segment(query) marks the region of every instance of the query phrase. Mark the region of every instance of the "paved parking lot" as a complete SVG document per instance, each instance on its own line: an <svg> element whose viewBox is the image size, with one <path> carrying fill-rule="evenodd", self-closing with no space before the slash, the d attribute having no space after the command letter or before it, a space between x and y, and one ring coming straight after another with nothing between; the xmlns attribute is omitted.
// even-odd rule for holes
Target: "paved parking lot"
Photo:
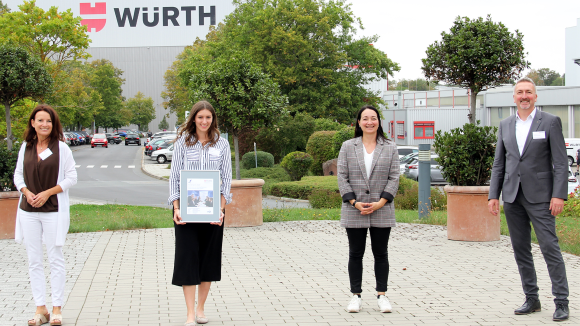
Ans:
<svg viewBox="0 0 580 326"><path fill-rule="evenodd" d="M373 262L369 245L364 263L363 310L357 314L345 313L345 307L350 298L347 269L347 238L337 221L304 221L300 222L267 223L259 227L225 229L222 281L213 284L205 311L212 325L533 325L552 324L553 307L549 278L538 247L534 248L543 311L528 316L515 316L512 311L523 302L519 278L508 237L492 243L472 243L447 240L445 227L401 223L393 230L390 243L391 270L387 295L393 306L393 314L378 313L374 291ZM173 266L174 240L173 229L144 230L75 234L69 235L65 249L68 270L67 301L63 311L65 325L181 325L185 320L185 305L181 289L170 284ZM30 290L27 283L27 270L24 248L10 240L0 240L0 249L4 254L0 259L0 325L23 325L34 309ZM571 293L570 297L571 319L563 324L580 324L578 313L580 295L577 285L580 280L580 258L565 254Z"/></svg>

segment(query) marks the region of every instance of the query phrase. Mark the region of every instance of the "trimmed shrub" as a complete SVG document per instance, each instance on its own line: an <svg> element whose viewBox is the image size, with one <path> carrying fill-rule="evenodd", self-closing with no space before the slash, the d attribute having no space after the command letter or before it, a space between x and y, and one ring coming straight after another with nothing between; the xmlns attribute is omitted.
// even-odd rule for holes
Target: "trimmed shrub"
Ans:
<svg viewBox="0 0 580 326"><path fill-rule="evenodd" d="M310 169L314 175L323 175L323 171L322 164L327 161L339 157L335 156L333 142L333 137L336 133L336 131L317 131L311 135L308 141L306 148L307 153L311 155L313 159L313 162Z"/></svg>
<svg viewBox="0 0 580 326"><path fill-rule="evenodd" d="M334 192L338 192L337 176L305 176L300 181L288 182L282 182L271 185L270 193L275 196L299 199L308 199L313 190L324 189Z"/></svg>
<svg viewBox="0 0 580 326"><path fill-rule="evenodd" d="M303 152L296 151L289 154L285 156L280 165L289 175L292 181L299 181L302 177L306 175L313 161L312 157L308 154Z"/></svg>
<svg viewBox="0 0 580 326"><path fill-rule="evenodd" d="M342 204L342 198L338 192L325 189L317 189L313 190L308 199L312 208L321 209L319 208L326 209L337 208L341 208Z"/></svg>
<svg viewBox="0 0 580 326"><path fill-rule="evenodd" d="M333 147L335 152L335 156L338 157L342 144L346 141L350 139L354 138L355 127L351 126L348 126L338 131L337 131L333 137Z"/></svg>
<svg viewBox="0 0 580 326"><path fill-rule="evenodd" d="M241 178L256 178L263 179L265 182L262 189L262 193L265 195L270 195L270 189L272 185L281 182L286 182L291 180L290 177L283 168L276 164L273 168L260 167L247 170L243 169L240 172ZM233 174L235 175L235 171Z"/></svg>
<svg viewBox="0 0 580 326"><path fill-rule="evenodd" d="M341 124L330 119L324 118L319 118L314 120L315 124L314 129L314 131L336 131L341 130L347 126L343 124Z"/></svg>
<svg viewBox="0 0 580 326"><path fill-rule="evenodd" d="M274 167L274 158L272 154L266 152L260 151L256 152L257 159L257 163L258 167ZM256 168L256 160L254 152L248 152L242 156L241 164L243 169L249 169Z"/></svg>

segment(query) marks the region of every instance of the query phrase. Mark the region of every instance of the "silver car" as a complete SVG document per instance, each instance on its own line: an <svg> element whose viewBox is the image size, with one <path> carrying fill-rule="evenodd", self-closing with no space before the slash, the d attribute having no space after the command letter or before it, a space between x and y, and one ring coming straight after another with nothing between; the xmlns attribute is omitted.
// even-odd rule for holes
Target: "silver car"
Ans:
<svg viewBox="0 0 580 326"><path fill-rule="evenodd" d="M446 183L447 181L443 178L440 165L434 160L439 156L435 154L431 154L431 167L430 171L431 179L431 183ZM404 173L405 177L413 180L418 181L418 157L415 157L412 161L406 164Z"/></svg>
<svg viewBox="0 0 580 326"><path fill-rule="evenodd" d="M172 157L174 145L172 143L172 145L165 149L163 149L152 152L151 157L152 160L156 160L159 164L163 164L167 162L172 160Z"/></svg>

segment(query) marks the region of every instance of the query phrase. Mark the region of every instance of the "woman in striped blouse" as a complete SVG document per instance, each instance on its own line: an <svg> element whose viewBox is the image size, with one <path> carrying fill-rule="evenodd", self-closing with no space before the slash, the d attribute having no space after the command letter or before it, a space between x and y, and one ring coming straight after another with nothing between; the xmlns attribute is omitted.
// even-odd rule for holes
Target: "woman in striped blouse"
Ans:
<svg viewBox="0 0 580 326"><path fill-rule="evenodd" d="M173 206L173 215L176 243L174 269L172 284L183 287L187 310L187 319L185 326L208 323L208 319L204 313L204 305L210 289L211 282L221 280L221 265L223 234L223 221L225 214L225 205L231 202L232 198L230 191L232 175L231 164L231 153L228 141L220 136L216 114L211 104L205 101L200 101L193 106L186 124L178 133L174 146L174 152L171 167L169 204ZM219 170L221 177L220 195L221 204L220 223L186 223L182 221L180 211L180 170ZM198 304L195 308L195 296L196 286L198 286ZM184 208L188 204L183 202Z"/></svg>

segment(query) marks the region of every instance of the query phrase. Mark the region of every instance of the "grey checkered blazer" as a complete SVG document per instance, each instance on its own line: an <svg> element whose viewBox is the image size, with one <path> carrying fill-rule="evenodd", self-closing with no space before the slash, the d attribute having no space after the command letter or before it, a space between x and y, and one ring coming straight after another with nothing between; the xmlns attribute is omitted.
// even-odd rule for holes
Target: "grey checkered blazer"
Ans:
<svg viewBox="0 0 580 326"><path fill-rule="evenodd" d="M396 226L395 213L393 201L398 189L400 169L399 159L396 144L390 140L378 139L373 158L370 179L367 175L364 160L362 136L343 142L338 158L337 171L339 190L343 200L341 212L341 226L347 228L392 227ZM360 202L376 202L383 198L389 201L380 209L369 215L362 215L358 209L352 207L348 201L354 199Z"/></svg>

